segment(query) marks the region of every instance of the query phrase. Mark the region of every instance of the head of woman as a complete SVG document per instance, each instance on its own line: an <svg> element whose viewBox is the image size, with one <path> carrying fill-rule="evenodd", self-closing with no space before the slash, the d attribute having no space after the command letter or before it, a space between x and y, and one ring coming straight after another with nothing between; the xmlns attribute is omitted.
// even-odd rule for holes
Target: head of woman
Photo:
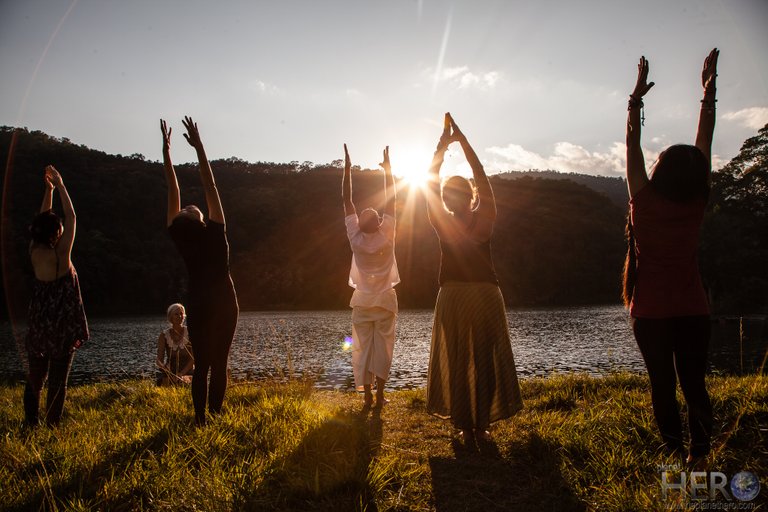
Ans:
<svg viewBox="0 0 768 512"><path fill-rule="evenodd" d="M367 208L361 212L358 218L360 229L363 233L373 233L377 232L381 223L378 212L372 208Z"/></svg>
<svg viewBox="0 0 768 512"><path fill-rule="evenodd" d="M63 233L63 226L61 218L50 210L37 214L34 218L29 228L31 235L33 244L53 249Z"/></svg>
<svg viewBox="0 0 768 512"><path fill-rule="evenodd" d="M197 206L193 205L188 205L181 209L173 218L172 225L178 231L186 238L195 239L201 231L205 228L205 224L203 214Z"/></svg>
<svg viewBox="0 0 768 512"><path fill-rule="evenodd" d="M185 309L183 305L179 303L175 303L170 305L167 310L167 319L169 323L173 326L177 328L181 326L186 316Z"/></svg>
<svg viewBox="0 0 768 512"><path fill-rule="evenodd" d="M445 180L442 187L442 200L447 210L455 214L470 212L475 205L476 197L476 190L472 183L466 178L459 176L453 176Z"/></svg>
<svg viewBox="0 0 768 512"><path fill-rule="evenodd" d="M661 153L651 171L650 182L654 189L663 196L675 202L686 202L697 199L707 199L710 191L709 180L709 165L703 153L695 146L682 144L678 144L669 147Z"/></svg>

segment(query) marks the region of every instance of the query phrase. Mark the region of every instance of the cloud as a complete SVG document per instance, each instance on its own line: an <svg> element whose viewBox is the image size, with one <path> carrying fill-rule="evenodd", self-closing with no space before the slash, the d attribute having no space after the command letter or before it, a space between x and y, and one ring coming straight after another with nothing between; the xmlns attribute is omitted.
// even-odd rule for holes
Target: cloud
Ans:
<svg viewBox="0 0 768 512"><path fill-rule="evenodd" d="M253 80L248 83L248 87L259 94L264 95L282 95L286 92L279 87L272 84L259 80Z"/></svg>
<svg viewBox="0 0 768 512"><path fill-rule="evenodd" d="M765 126L768 121L768 107L750 107L733 112L729 112L722 115L723 119L741 124L743 126L752 129L758 130Z"/></svg>
<svg viewBox="0 0 768 512"><path fill-rule="evenodd" d="M472 72L468 66L457 66L453 67L445 67L436 72L433 68L426 68L423 73L425 77L429 78L437 84L442 84L450 86L456 89L472 89L487 90L495 88L502 76L500 72L496 71Z"/></svg>
<svg viewBox="0 0 768 512"><path fill-rule="evenodd" d="M502 171L508 170L549 169L565 172L576 172L588 174L607 175L622 175L625 171L625 144L616 141L606 152L590 151L582 146L568 142L559 142L554 145L552 154L546 156L526 149L519 145L513 143L503 147L494 146L486 149L487 153L497 157L488 163L492 169ZM646 150L646 158L656 157L658 153Z"/></svg>

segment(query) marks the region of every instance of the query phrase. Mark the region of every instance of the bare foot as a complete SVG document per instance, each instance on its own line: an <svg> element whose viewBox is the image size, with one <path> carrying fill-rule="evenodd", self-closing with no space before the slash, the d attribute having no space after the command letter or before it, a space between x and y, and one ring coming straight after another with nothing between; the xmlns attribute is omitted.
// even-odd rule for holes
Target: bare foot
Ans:
<svg viewBox="0 0 768 512"><path fill-rule="evenodd" d="M486 442L491 440L491 436L489 432L486 430L482 429L478 429L473 432L476 438L476 439L482 441L486 441Z"/></svg>

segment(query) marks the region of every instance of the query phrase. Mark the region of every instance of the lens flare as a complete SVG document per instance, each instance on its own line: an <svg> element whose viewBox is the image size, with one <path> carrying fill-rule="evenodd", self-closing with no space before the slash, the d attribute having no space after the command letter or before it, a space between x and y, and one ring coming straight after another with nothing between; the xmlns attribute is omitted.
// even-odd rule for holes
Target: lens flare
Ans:
<svg viewBox="0 0 768 512"><path fill-rule="evenodd" d="M353 342L353 338L349 336L346 336L342 344L342 350L345 351L350 351L352 348Z"/></svg>

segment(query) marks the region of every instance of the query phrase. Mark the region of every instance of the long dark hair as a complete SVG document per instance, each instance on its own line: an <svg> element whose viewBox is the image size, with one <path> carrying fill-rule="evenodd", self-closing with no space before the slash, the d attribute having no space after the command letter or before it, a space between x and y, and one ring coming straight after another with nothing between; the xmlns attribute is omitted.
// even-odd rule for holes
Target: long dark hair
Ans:
<svg viewBox="0 0 768 512"><path fill-rule="evenodd" d="M50 248L54 248L59 238L59 232L62 227L62 222L59 216L51 210L37 214L33 219L29 229L33 244L40 245Z"/></svg>
<svg viewBox="0 0 768 512"><path fill-rule="evenodd" d="M710 167L704 154L695 146L683 144L677 144L669 147L661 153L651 172L649 185L662 196L674 202L683 203L699 199L707 200L710 192L709 177ZM630 215L628 213L625 234L628 248L623 271L622 288L622 298L625 306L629 307L633 296L637 273L636 244Z"/></svg>

